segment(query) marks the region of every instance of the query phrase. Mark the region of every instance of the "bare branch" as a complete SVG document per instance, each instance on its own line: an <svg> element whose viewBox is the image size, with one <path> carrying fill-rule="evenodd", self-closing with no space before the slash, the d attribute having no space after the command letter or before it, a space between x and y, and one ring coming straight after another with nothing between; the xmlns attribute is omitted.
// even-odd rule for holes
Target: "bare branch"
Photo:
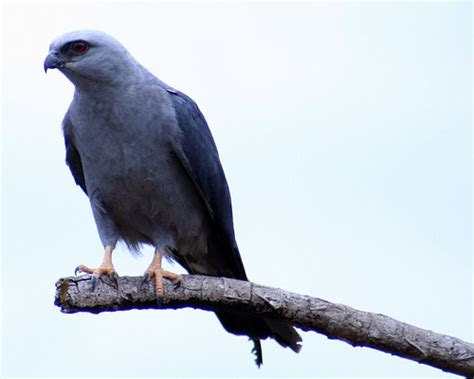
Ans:
<svg viewBox="0 0 474 379"><path fill-rule="evenodd" d="M248 282L231 279L192 275L184 275L180 286L165 280L165 294L162 305L157 305L152 282L147 284L141 291L136 291L142 277L120 277L117 283L107 277L102 277L95 291L91 290L90 276L84 276L63 278L56 283L56 303L64 313L86 312L97 313L108 311L117 311L135 309L175 309L189 307L212 311L221 310L258 314L284 319L305 331L314 331L325 335L331 339L339 339L353 346L364 346L409 359L452 373L474 378L474 344L463 341L457 338L422 329L396 320L384 315L360 311L341 304L336 304L317 298L297 294Z"/></svg>

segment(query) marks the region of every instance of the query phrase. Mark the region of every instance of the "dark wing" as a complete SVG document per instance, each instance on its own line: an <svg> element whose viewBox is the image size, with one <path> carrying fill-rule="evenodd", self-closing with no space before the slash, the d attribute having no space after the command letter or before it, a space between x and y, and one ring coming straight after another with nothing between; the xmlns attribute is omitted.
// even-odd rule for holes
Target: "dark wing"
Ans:
<svg viewBox="0 0 474 379"><path fill-rule="evenodd" d="M234 274L233 278L247 279L238 248L235 240L230 193L214 140L204 117L195 102L186 95L173 89L167 88L173 104L180 130L181 146L177 147L175 152L194 184L204 202L213 221L216 234L215 248L220 249L219 254L227 254L227 261L232 265L231 269Z"/></svg>
<svg viewBox="0 0 474 379"><path fill-rule="evenodd" d="M234 278L247 280L238 248L235 241L230 194L214 141L204 117L192 99L182 93L171 88L167 88L172 100L182 134L181 139L182 148L177 150L177 154L184 167L192 179L207 207L224 247L219 252L227 255L233 266ZM283 321L222 311L215 313L226 330L231 333L250 336L254 343L254 350L257 365L262 364L262 352L260 339L269 337L273 338L283 346L289 347L296 352L299 351L301 338L292 326Z"/></svg>
<svg viewBox="0 0 474 379"><path fill-rule="evenodd" d="M80 186L87 196L87 191L81 159L80 155L74 144L74 138L73 134L72 125L68 115L67 112L63 121L63 131L65 140L66 154L66 164L68 165L76 184Z"/></svg>

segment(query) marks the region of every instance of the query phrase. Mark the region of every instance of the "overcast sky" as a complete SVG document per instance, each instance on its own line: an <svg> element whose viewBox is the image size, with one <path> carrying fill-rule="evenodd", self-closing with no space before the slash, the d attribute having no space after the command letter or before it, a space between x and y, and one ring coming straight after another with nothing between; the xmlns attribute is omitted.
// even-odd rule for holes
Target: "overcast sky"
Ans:
<svg viewBox="0 0 474 379"><path fill-rule="evenodd" d="M191 96L199 104L215 137L233 197L236 234L246 270L253 281L387 315L418 326L472 341L471 164L471 2L395 3L320 2L310 3L93 3L9 3L3 6L2 39L2 377L183 376L448 377L440 371L369 349L356 348L314 333L303 333L303 350L297 355L271 341L264 341L264 366L256 370L247 339L227 334L212 313L190 310L168 311L135 311L95 315L64 315L53 304L56 279L71 275L78 264L97 265L102 259L102 250L86 196L76 186L64 162L64 149L60 123L73 94L73 87L58 71L43 73L43 62L52 38L72 29L92 28L105 31L120 40L134 56L161 79ZM142 258L131 257L123 246L115 254L115 266L120 275L141 275L150 262L152 251L145 248Z"/></svg>

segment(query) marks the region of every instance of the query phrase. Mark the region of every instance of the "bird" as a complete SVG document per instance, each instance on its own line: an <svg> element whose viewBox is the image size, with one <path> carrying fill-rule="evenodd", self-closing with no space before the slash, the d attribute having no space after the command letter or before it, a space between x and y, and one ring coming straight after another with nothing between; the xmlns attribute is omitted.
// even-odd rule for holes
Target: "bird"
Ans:
<svg viewBox="0 0 474 379"><path fill-rule="evenodd" d="M76 183L88 197L104 253L102 264L94 268L80 264L75 271L90 274L95 282L102 274L118 278L111 256L119 240L124 242L131 252L138 252L143 245L154 246L154 256L143 276L142 284L154 279L157 300L163 297L163 277L179 284L181 276L163 269L162 257L178 262L188 273L248 280L235 237L230 193L216 145L206 120L197 105L190 97L160 80L134 58L118 40L106 33L95 30L76 30L64 34L53 40L44 62L44 70L57 69L74 85L74 95L62 122L67 164ZM217 310L217 316L225 330L233 334L248 336L253 343L253 351L258 368L264 362L260 340L270 338L296 352L300 351L302 339L293 326L284 321L272 318Z"/></svg>

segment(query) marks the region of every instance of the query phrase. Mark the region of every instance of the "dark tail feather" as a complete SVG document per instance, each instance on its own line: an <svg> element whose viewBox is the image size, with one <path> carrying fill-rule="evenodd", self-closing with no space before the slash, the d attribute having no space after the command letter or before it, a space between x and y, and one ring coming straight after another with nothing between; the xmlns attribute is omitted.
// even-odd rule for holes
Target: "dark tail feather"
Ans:
<svg viewBox="0 0 474 379"><path fill-rule="evenodd" d="M290 347L294 352L299 352L301 348L300 342L303 340L291 325L281 320L270 318L263 318L240 313L216 312L217 316L225 329L232 334L249 336L254 343L254 347L252 351L256 356L255 361L258 367L263 363L263 357L260 339L273 338L283 347Z"/></svg>
<svg viewBox="0 0 474 379"><path fill-rule="evenodd" d="M258 339L252 339L253 343L254 343L254 347L252 348L252 352L255 356L255 363L259 369L263 362L263 354L260 340Z"/></svg>
<svg viewBox="0 0 474 379"><path fill-rule="evenodd" d="M283 321L276 319L268 318L264 318L265 323L267 324L273 333L273 338L282 346L291 348L294 352L298 353L301 349L301 344L302 338L293 327L289 324Z"/></svg>

